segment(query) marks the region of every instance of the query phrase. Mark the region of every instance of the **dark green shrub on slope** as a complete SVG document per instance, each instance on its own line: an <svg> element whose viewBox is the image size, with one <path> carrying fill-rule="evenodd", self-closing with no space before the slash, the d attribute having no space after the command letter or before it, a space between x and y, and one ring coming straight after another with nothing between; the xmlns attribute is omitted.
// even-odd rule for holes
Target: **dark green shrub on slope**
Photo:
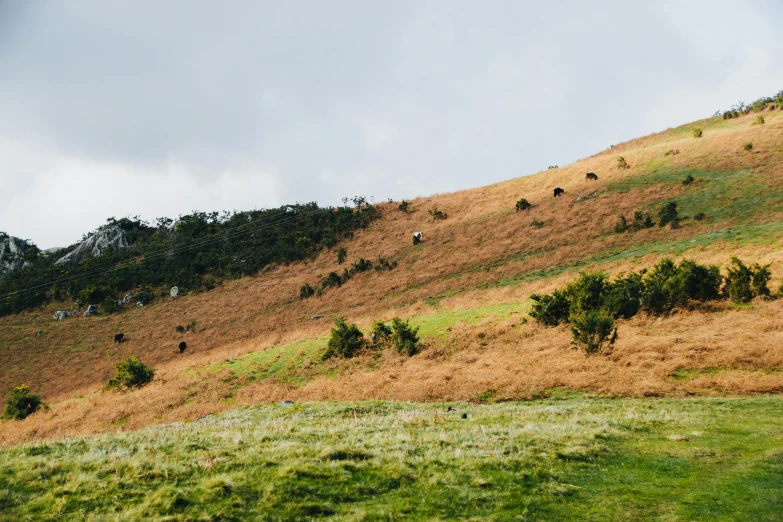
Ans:
<svg viewBox="0 0 783 522"><path fill-rule="evenodd" d="M45 405L40 396L31 392L31 391L25 384L13 388L7 400L2 418L7 419L22 420Z"/></svg>
<svg viewBox="0 0 783 522"><path fill-rule="evenodd" d="M770 295L770 291L767 285L771 276L769 269L769 265L761 266L757 264L748 267L736 257L732 257L732 265L728 269L728 274L726 277L725 293L733 302L748 302L757 297Z"/></svg>
<svg viewBox="0 0 783 522"><path fill-rule="evenodd" d="M119 390L133 388L139 388L152 381L155 371L141 362L137 357L130 357L115 365L116 375L105 385L104 389L112 389Z"/></svg>
<svg viewBox="0 0 783 522"><path fill-rule="evenodd" d="M331 331L326 352L322 355L324 359L335 357L346 358L350 358L357 354L366 344L363 334L355 324L348 324L343 317L338 317L335 321L335 326Z"/></svg>

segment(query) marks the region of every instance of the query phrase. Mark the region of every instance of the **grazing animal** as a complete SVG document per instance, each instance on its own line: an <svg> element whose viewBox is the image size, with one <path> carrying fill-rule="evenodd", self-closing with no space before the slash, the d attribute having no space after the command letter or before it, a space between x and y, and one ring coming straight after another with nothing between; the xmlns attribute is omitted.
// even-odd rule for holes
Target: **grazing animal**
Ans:
<svg viewBox="0 0 783 522"><path fill-rule="evenodd" d="M594 180L598 180L598 176L596 174L589 172L587 173L586 174L585 178L587 181Z"/></svg>
<svg viewBox="0 0 783 522"><path fill-rule="evenodd" d="M559 187L554 189L554 197L557 197L566 192L565 191L565 190Z"/></svg>
<svg viewBox="0 0 783 522"><path fill-rule="evenodd" d="M414 232L413 235L413 245L418 245L423 239L423 233L419 231L420 232Z"/></svg>
<svg viewBox="0 0 783 522"><path fill-rule="evenodd" d="M122 343L124 340L124 335L123 333L119 333L114 335L114 343Z"/></svg>
<svg viewBox="0 0 783 522"><path fill-rule="evenodd" d="M182 354L185 350L187 347L187 345L185 341L183 341L179 343L179 353Z"/></svg>

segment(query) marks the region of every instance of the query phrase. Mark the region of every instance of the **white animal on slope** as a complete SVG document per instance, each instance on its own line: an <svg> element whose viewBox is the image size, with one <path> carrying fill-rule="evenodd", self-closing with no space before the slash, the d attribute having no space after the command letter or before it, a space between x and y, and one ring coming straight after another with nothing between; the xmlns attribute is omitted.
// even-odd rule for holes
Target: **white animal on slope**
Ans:
<svg viewBox="0 0 783 522"><path fill-rule="evenodd" d="M416 245L421 241L423 240L423 232L418 231L413 233L413 244Z"/></svg>

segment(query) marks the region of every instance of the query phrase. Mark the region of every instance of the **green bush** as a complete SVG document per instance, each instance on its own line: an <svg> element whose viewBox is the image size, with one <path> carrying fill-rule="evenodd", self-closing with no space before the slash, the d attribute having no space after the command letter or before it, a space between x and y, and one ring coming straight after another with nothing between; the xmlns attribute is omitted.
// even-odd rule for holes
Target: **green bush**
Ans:
<svg viewBox="0 0 783 522"><path fill-rule="evenodd" d="M692 135L696 138L700 138L703 136L703 132L702 128L698 127L696 127L692 129Z"/></svg>
<svg viewBox="0 0 783 522"><path fill-rule="evenodd" d="M531 205L525 198L523 198L516 202L516 212L523 211L528 209L532 207L532 203Z"/></svg>
<svg viewBox="0 0 783 522"><path fill-rule="evenodd" d="M620 318L627 319L631 318L639 312L641 305L641 297L644 290L644 286L642 275L637 273L629 273L631 274L617 276L614 281L604 289L602 297L602 309L610 316L616 319Z"/></svg>
<svg viewBox="0 0 783 522"><path fill-rule="evenodd" d="M338 273L334 272L330 272L327 276L322 283L322 288L327 288L335 286L340 287L343 281Z"/></svg>
<svg viewBox="0 0 783 522"><path fill-rule="evenodd" d="M185 332L185 327L181 325L178 325L175 329L177 333L179 333L181 334Z"/></svg>
<svg viewBox="0 0 783 522"><path fill-rule="evenodd" d="M677 210L677 203L674 201L670 201L661 206L658 213L659 221L659 227L663 227L670 223L671 228L679 228L679 218Z"/></svg>
<svg viewBox="0 0 783 522"><path fill-rule="evenodd" d="M154 378L155 371L141 362L137 357L130 357L115 365L116 373L115 377L109 380L104 389L119 389L139 388L150 382Z"/></svg>
<svg viewBox="0 0 783 522"><path fill-rule="evenodd" d="M606 345L613 345L617 338L617 330L614 326L614 319L607 315L598 311L589 311L588 313L573 316L571 329L573 337L573 345L582 349L586 355L590 355L603 352Z"/></svg>
<svg viewBox="0 0 783 522"><path fill-rule="evenodd" d="M194 332L195 332L196 327L197 323L198 322L194 319L190 321L186 327L186 330Z"/></svg>
<svg viewBox="0 0 783 522"><path fill-rule="evenodd" d="M604 295L609 285L607 274L602 272L581 272L579 278L568 285L565 290L569 305L569 316L579 315L583 315L591 311L596 311L602 308Z"/></svg>
<svg viewBox="0 0 783 522"><path fill-rule="evenodd" d="M693 216L693 219L696 221L703 221L709 218L709 216L703 212L699 212Z"/></svg>
<svg viewBox="0 0 783 522"><path fill-rule="evenodd" d="M380 257L374 267L376 271L386 270L390 271L397 267L398 263L396 260L391 262L385 258Z"/></svg>
<svg viewBox="0 0 783 522"><path fill-rule="evenodd" d="M675 307L687 305L688 300L705 301L716 299L720 296L721 277L719 267L700 265L692 261L685 260L678 266L669 259L663 259L644 277L644 289L641 299L642 309L654 315L664 315L670 313Z"/></svg>
<svg viewBox="0 0 783 522"><path fill-rule="evenodd" d="M408 212L409 204L410 203L404 200L399 204L398 209L403 212L406 213Z"/></svg>
<svg viewBox="0 0 783 522"><path fill-rule="evenodd" d="M353 264L351 270L354 273L359 273L364 272L372 268L372 262L366 260L361 257L358 262Z"/></svg>
<svg viewBox="0 0 783 522"><path fill-rule="evenodd" d="M758 125L765 124L765 119L763 115L758 115L755 120L754 119L753 125Z"/></svg>
<svg viewBox="0 0 783 522"><path fill-rule="evenodd" d="M346 260L347 256L347 249L343 247L338 248L337 256L338 264L341 264Z"/></svg>
<svg viewBox="0 0 783 522"><path fill-rule="evenodd" d="M626 169L630 168L630 165L629 165L624 157L621 156L617 158L618 168L621 169Z"/></svg>
<svg viewBox="0 0 783 522"><path fill-rule="evenodd" d="M629 228L627 223L627 219L623 216L620 216L616 225L614 229L615 233L622 233L626 232Z"/></svg>
<svg viewBox="0 0 783 522"><path fill-rule="evenodd" d="M306 299L314 295L315 293L315 289L308 283L306 283L300 287L300 291L299 295L300 299Z"/></svg>
<svg viewBox="0 0 783 522"><path fill-rule="evenodd" d="M122 303L112 296L107 296L101 303L101 307L106 314L113 314L122 311L123 307Z"/></svg>
<svg viewBox="0 0 783 522"><path fill-rule="evenodd" d="M429 214L433 217L434 220L444 220L448 218L447 214L441 211L436 207L432 207L434 208L428 210Z"/></svg>
<svg viewBox="0 0 783 522"><path fill-rule="evenodd" d="M757 264L748 267L736 257L732 257L732 266L728 267L728 274L725 278L725 285L724 292L733 302L748 302L757 296L770 296L770 291L767 285L771 276L769 269L769 265L761 266Z"/></svg>
<svg viewBox="0 0 783 522"><path fill-rule="evenodd" d="M415 355L419 350L419 345L418 328L413 328L409 325L408 321L404 321L398 318L393 318L391 328L392 332L389 338L391 343L399 354L410 356Z"/></svg>
<svg viewBox="0 0 783 522"><path fill-rule="evenodd" d="M530 315L539 322L548 326L557 326L562 323L568 322L569 318L570 306L567 294L562 290L556 290L551 294L534 294L530 296L533 303Z"/></svg>
<svg viewBox="0 0 783 522"><path fill-rule="evenodd" d="M634 232L644 229L653 227L655 224L652 219L649 213L643 213L639 211L634 211L634 217L633 222L629 225L629 229Z"/></svg>
<svg viewBox="0 0 783 522"><path fill-rule="evenodd" d="M102 303L108 298L114 296L114 291L106 285L91 285L79 291L78 300L85 305Z"/></svg>
<svg viewBox="0 0 783 522"><path fill-rule="evenodd" d="M544 222L539 220L533 219L533 220L530 225L531 227L539 229L543 227L544 226Z"/></svg>
<svg viewBox="0 0 783 522"><path fill-rule="evenodd" d="M327 349L323 356L324 359L335 357L346 358L351 358L360 350L364 347L366 343L363 334L355 324L348 324L343 317L338 317L335 321L335 326L331 331Z"/></svg>
<svg viewBox="0 0 783 522"><path fill-rule="evenodd" d="M378 320L374 321L371 329L371 333L374 334L373 339L373 344L381 344L386 342L389 338L392 333L392 329L383 322Z"/></svg>
<svg viewBox="0 0 783 522"><path fill-rule="evenodd" d="M685 179L683 180L682 185L687 186L691 184L695 181L695 179L691 174L687 175Z"/></svg>
<svg viewBox="0 0 783 522"><path fill-rule="evenodd" d="M749 142L745 144L743 148L744 148L745 151L750 151L753 149L753 145L752 142Z"/></svg>
<svg viewBox="0 0 783 522"><path fill-rule="evenodd" d="M21 420L27 417L42 407L45 406L40 396L31 392L31 391L25 384L13 388L7 400L2 418L7 419Z"/></svg>

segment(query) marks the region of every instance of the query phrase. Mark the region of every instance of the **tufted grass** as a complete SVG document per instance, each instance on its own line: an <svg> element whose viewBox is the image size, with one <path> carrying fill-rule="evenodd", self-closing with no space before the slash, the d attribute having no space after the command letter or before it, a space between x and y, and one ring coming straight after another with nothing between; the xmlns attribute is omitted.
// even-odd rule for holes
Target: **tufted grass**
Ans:
<svg viewBox="0 0 783 522"><path fill-rule="evenodd" d="M783 500L783 398L664 400L626 400L594 399L570 393L546 400L489 404L421 404L382 402L296 404L292 406L264 405L236 410L187 423L177 423L138 431L19 446L0 450L0 519L115 520L302 520L318 518L341 520L436 520L459 519L492 520L739 520L777 520Z"/></svg>

